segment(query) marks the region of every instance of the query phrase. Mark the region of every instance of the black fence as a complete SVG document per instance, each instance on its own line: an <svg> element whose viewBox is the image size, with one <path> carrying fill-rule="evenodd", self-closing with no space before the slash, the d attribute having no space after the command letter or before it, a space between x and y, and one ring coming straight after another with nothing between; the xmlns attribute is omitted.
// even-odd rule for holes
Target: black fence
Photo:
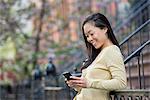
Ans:
<svg viewBox="0 0 150 100"><path fill-rule="evenodd" d="M58 87L52 86L45 86L41 80L35 80L37 81L32 81L31 84L26 85L22 85L24 84L14 86L6 85L0 86L0 100L71 100L73 97L75 93L74 91L67 86L63 87L56 86Z"/></svg>

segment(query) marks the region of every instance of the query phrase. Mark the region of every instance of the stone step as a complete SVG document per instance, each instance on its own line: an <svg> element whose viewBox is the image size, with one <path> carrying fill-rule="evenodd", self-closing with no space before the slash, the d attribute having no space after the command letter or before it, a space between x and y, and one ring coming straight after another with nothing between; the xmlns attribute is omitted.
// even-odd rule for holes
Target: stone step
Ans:
<svg viewBox="0 0 150 100"><path fill-rule="evenodd" d="M132 69L137 68L138 64L137 58L136 61L133 61L125 65L127 70L128 68L129 66L131 70ZM145 59L144 58L143 63L144 68L150 66L150 62L149 59ZM140 60L140 66L142 66L142 62Z"/></svg>
<svg viewBox="0 0 150 100"><path fill-rule="evenodd" d="M150 55L150 50L149 52L150 46L146 45L148 46L145 46L141 52L144 56L147 55L145 56ZM122 48L121 51L125 58L128 56L128 52L127 48ZM133 51L129 50L129 54L130 54L135 51L137 50L140 45L139 46L135 48L136 47L132 46L132 50Z"/></svg>
<svg viewBox="0 0 150 100"><path fill-rule="evenodd" d="M140 88L140 85L139 86L140 82L139 82L139 77L138 76L134 76L135 77L127 78L128 81L127 81L127 86L130 87L132 86L132 88ZM150 87L150 75L149 76L144 76L144 80L143 80L143 78L141 77L141 85L142 85L142 87L144 87L144 80L145 80L145 88L149 88ZM131 80L131 84L130 84L130 80ZM130 85L132 85L130 86Z"/></svg>

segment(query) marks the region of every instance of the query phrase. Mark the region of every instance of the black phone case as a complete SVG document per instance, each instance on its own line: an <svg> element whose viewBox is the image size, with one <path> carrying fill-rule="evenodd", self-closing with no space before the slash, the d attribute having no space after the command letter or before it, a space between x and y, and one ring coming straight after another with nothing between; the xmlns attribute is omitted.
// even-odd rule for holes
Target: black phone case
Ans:
<svg viewBox="0 0 150 100"><path fill-rule="evenodd" d="M71 72L64 72L63 74L66 79L69 80L71 79L70 76L73 76L69 73Z"/></svg>

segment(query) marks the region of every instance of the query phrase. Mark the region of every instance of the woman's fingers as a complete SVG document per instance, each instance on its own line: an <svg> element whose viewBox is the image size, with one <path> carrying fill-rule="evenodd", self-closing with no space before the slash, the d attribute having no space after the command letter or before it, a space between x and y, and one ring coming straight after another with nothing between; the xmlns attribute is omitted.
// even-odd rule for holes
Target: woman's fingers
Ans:
<svg viewBox="0 0 150 100"><path fill-rule="evenodd" d="M76 86L85 88L86 86L83 84L76 84Z"/></svg>
<svg viewBox="0 0 150 100"><path fill-rule="evenodd" d="M71 80L67 80L66 83L67 83L69 87L79 86L80 87L86 87L86 80L84 78L72 76L71 78L73 78Z"/></svg>
<svg viewBox="0 0 150 100"><path fill-rule="evenodd" d="M76 78L76 80L74 79L75 80L70 80L73 85L76 86L83 87L87 87L86 84L86 80L83 78Z"/></svg>
<svg viewBox="0 0 150 100"><path fill-rule="evenodd" d="M69 87L74 87L74 83L69 80L66 81L66 82Z"/></svg>
<svg viewBox="0 0 150 100"><path fill-rule="evenodd" d="M70 78L76 80L80 80L81 78L82 77L70 76Z"/></svg>
<svg viewBox="0 0 150 100"><path fill-rule="evenodd" d="M82 80L71 80L70 82L74 84L83 84L85 82Z"/></svg>

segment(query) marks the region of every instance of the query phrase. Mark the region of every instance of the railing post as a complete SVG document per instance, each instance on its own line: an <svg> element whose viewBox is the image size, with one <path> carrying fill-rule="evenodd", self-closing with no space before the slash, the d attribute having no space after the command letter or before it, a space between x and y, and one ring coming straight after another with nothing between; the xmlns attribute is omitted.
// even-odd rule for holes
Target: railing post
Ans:
<svg viewBox="0 0 150 100"><path fill-rule="evenodd" d="M141 83L141 72L140 59L140 51L137 55L138 63L137 67L138 65L138 73L139 77L138 77L140 88L141 89L142 88Z"/></svg>
<svg viewBox="0 0 150 100"><path fill-rule="evenodd" d="M129 56L130 52L129 48L130 50L129 42L128 40L127 45L127 54L128 52L127 56Z"/></svg>
<svg viewBox="0 0 150 100"><path fill-rule="evenodd" d="M130 63L128 63L128 67L129 75L129 79L130 89L132 89L132 85L131 76L131 68Z"/></svg>
<svg viewBox="0 0 150 100"><path fill-rule="evenodd" d="M142 63L141 61L142 65L141 63L142 67L141 65L142 69L142 75L143 87L145 90L145 78L144 74L145 76L144 72L144 68L143 57L143 53L141 53L141 59Z"/></svg>
<svg viewBox="0 0 150 100"><path fill-rule="evenodd" d="M131 90L132 88L131 75L131 70L130 66L131 68L130 63L128 63L128 67L129 75L129 82ZM129 41L127 43L127 52L128 52L127 56L129 56L130 52L130 48Z"/></svg>
<svg viewBox="0 0 150 100"><path fill-rule="evenodd" d="M133 100L132 96L130 96L126 99L129 100Z"/></svg>

